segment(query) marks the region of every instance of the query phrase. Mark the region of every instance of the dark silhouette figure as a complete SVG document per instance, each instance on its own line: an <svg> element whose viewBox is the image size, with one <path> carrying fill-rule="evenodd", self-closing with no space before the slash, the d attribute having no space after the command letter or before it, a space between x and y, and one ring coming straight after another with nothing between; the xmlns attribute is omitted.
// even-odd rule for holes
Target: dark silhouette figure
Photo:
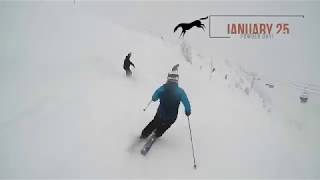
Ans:
<svg viewBox="0 0 320 180"><path fill-rule="evenodd" d="M129 77L133 76L132 75L132 73L130 69L130 65L132 65L135 69L135 65L130 61L131 53L132 55L131 51L125 58L124 62L123 67L126 72L126 76Z"/></svg>
<svg viewBox="0 0 320 180"><path fill-rule="evenodd" d="M185 35L186 31L190 29L195 26L196 27L200 28L204 30L205 26L205 25L201 23L201 20L204 20L208 18L208 16L204 18L200 18L199 20L196 20L190 23L181 23L177 25L174 29L174 33L180 26L182 29L182 33L181 31L180 37Z"/></svg>

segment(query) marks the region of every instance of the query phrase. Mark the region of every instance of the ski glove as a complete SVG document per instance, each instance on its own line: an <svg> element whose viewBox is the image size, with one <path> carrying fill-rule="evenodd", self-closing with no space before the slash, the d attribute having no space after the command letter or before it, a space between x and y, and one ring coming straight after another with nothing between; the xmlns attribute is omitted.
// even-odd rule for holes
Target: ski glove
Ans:
<svg viewBox="0 0 320 180"><path fill-rule="evenodd" d="M190 116L191 112L185 112L186 116Z"/></svg>

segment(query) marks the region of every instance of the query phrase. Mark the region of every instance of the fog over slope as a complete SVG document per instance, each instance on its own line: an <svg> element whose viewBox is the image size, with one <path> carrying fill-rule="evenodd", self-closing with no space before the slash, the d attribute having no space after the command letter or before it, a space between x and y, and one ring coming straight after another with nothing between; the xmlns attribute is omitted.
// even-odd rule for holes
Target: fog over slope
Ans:
<svg viewBox="0 0 320 180"><path fill-rule="evenodd" d="M319 178L320 159L318 153L320 149L319 138L319 102L314 95L307 104L301 104L298 98L301 92L271 77L277 88L271 89L264 85L268 79L260 75L258 69L254 72L247 69L245 64L238 63L227 55L202 53L201 48L196 46L192 38L173 40L150 33L125 26L118 23L110 16L97 10L103 8L100 4L80 2L75 5L68 2L18 3L0 2L0 60L1 75L0 104L0 178L96 178L100 177L125 178L177 178L181 177L232 178ZM154 116L158 103L152 103L147 111L141 111L149 101L154 90L166 81L166 77L172 66L179 63L180 85L186 92L191 102L192 112L190 117L198 168L193 171L191 148L187 120L182 106L177 121L154 145L146 157L139 155L140 147L130 148L142 129ZM126 79L122 64L125 56L129 51L133 52L132 60L135 64L132 79ZM262 80L251 82L255 72ZM213 66L217 69L212 75L210 71ZM183 46L190 48L182 52ZM191 59L191 63L186 61L186 57Z"/></svg>

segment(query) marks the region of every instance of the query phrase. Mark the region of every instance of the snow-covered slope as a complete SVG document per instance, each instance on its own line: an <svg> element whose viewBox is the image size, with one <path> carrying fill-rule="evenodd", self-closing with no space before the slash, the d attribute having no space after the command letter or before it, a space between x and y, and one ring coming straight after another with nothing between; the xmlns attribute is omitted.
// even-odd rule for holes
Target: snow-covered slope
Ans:
<svg viewBox="0 0 320 180"><path fill-rule="evenodd" d="M274 178L289 177L303 178L308 177L319 177L320 160L318 154L320 148L317 138L319 134L319 124L313 120L320 115L314 113L308 122L301 122L303 127L290 126L279 116L273 115L263 106L257 92L253 90L249 95L235 87L236 80L224 80L225 73L231 71L230 67L223 67L224 61L215 62L220 67L210 78L210 57L205 60L200 56L193 56L192 64L186 62L181 50L181 45L169 43L158 38L125 29L110 22L107 17L66 3L7 3L0 3L1 40L0 45L1 70L0 111L0 177L47 178L86 178L90 177L139 178L218 177L222 178L233 177L239 178L262 177ZM197 161L198 169L194 171L187 119L181 106L177 121L153 147L146 157L140 155L139 148L131 149L132 144L143 128L154 116L158 103L153 103L146 112L141 111L149 101L154 90L164 82L171 67L176 63L180 64L180 85L186 92L191 102L192 113L190 117ZM122 64L125 56L129 51L133 52L132 60L136 67L133 71L133 79L127 79L124 75Z"/></svg>

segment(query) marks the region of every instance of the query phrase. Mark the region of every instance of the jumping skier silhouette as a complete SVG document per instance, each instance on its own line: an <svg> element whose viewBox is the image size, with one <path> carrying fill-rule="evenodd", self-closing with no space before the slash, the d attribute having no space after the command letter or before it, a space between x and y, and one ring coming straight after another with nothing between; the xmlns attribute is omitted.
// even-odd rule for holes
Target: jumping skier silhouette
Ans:
<svg viewBox="0 0 320 180"><path fill-rule="evenodd" d="M182 29L180 36L180 37L182 36L183 38L185 34L187 30L188 30L195 26L196 27L200 28L204 30L205 26L205 25L201 23L201 20L204 20L208 18L208 15L207 17L201 18L198 20L196 20L190 23L181 23L177 25L174 29L174 32L176 32L176 31L180 26Z"/></svg>

